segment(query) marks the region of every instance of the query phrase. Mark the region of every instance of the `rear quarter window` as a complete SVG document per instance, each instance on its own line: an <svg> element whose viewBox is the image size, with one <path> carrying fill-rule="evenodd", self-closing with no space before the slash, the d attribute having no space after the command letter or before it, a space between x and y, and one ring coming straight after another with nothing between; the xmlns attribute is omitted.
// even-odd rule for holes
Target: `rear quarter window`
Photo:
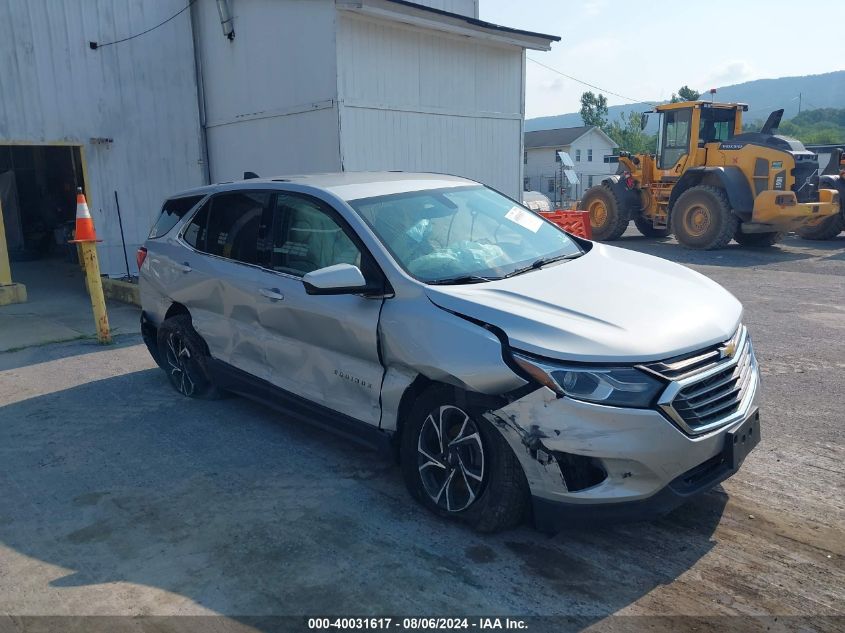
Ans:
<svg viewBox="0 0 845 633"><path fill-rule="evenodd" d="M154 239L165 235L192 209L204 198L203 194L198 196L190 196L168 199L164 204L160 214L149 235L149 239Z"/></svg>

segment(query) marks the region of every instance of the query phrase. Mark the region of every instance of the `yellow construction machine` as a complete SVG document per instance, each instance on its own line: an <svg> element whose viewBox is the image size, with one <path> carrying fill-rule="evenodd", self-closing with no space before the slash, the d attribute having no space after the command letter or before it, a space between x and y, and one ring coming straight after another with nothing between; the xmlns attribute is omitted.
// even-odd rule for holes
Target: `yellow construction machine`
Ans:
<svg viewBox="0 0 845 633"><path fill-rule="evenodd" d="M660 116L657 154L619 154L619 171L585 192L579 208L589 211L594 240L618 240L632 219L643 235L656 237L674 234L679 243L693 249L716 249L724 247L733 239L743 246L772 246L788 231L818 227L837 214L845 202L845 184L839 174L824 176L821 188L817 154L805 149L800 141L776 134L784 110L773 111L760 132L742 132L742 113L748 109L746 104L694 101L664 104L642 115L642 128L646 125L649 113Z"/></svg>

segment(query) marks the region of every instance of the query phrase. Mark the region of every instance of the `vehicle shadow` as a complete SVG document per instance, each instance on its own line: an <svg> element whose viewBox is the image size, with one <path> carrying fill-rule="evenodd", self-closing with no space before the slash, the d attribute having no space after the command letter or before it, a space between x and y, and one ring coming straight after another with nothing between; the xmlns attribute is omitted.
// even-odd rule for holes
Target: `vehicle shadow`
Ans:
<svg viewBox="0 0 845 633"><path fill-rule="evenodd" d="M718 489L656 522L583 530L568 530L551 539L527 527L488 537L427 514L406 495L398 468L328 432L288 420L259 405L237 397L218 401L186 400L171 391L159 370L145 370L99 381L0 407L0 569L0 603L6 613L33 612L79 615L107 613L191 614L209 610L261 629L261 617L283 615L521 615L555 615L576 618L579 626L605 618L686 572L713 547L713 535L728 497ZM23 578L28 589L22 594L12 585Z"/></svg>

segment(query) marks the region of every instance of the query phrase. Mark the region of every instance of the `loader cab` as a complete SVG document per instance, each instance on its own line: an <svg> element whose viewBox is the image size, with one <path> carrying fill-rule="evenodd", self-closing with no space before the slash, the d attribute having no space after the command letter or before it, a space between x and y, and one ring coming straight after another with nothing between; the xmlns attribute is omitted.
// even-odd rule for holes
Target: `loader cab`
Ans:
<svg viewBox="0 0 845 633"><path fill-rule="evenodd" d="M697 148L704 148L707 143L720 142L728 140L741 132L742 122L742 112L748 108L743 104L719 104L698 101L666 104L656 107L655 111L660 117L658 132L657 167L662 170L682 171L681 161L686 156L695 157ZM699 164L694 159L691 164Z"/></svg>

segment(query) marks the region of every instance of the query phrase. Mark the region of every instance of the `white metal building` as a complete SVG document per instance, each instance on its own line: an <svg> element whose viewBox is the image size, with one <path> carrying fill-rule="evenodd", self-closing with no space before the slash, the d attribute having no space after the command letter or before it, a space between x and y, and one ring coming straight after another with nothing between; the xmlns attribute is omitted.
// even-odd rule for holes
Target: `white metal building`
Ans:
<svg viewBox="0 0 845 633"><path fill-rule="evenodd" d="M617 163L604 163L605 156L610 156L618 145L598 127L581 126L528 132L524 136L524 190L535 190L543 193L559 204L578 199L591 186L600 182L602 176L616 172ZM572 160L578 183L567 188L566 192L561 193L561 165L558 152L566 152ZM567 184L564 178L563 185Z"/></svg>
<svg viewBox="0 0 845 633"><path fill-rule="evenodd" d="M62 215L69 185L85 187L99 235L102 271L116 276L126 272L113 192L118 192L130 267L134 274L134 250L144 239L165 195L206 182L235 179L251 170L263 176L320 171L392 169L447 172L480 180L517 198L522 187L525 49L548 50L555 37L497 26L478 20L478 0L193 0L99 0L7 0L0 4L0 174L21 182L23 170L31 169L30 179L4 194L6 225L26 225L46 190ZM145 35L109 45L173 17ZM61 176L49 175L50 165L62 165Z"/></svg>

